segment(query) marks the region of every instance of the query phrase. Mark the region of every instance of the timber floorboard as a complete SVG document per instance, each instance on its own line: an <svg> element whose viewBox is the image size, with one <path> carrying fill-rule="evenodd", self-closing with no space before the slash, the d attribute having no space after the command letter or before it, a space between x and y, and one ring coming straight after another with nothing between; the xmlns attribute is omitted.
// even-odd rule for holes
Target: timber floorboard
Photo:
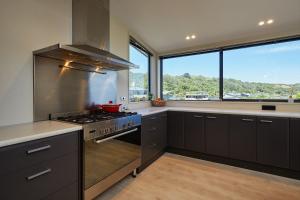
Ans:
<svg viewBox="0 0 300 200"><path fill-rule="evenodd" d="M226 199L235 200L300 200L300 181L282 177L244 169L197 159L166 153L141 173L135 179L129 176L98 197L97 200L228 200Z"/></svg>

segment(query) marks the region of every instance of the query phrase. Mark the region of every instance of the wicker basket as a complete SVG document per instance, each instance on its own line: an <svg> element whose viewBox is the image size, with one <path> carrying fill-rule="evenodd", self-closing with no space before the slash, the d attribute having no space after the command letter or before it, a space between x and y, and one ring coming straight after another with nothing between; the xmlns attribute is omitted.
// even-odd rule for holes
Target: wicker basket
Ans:
<svg viewBox="0 0 300 200"><path fill-rule="evenodd" d="M153 100L151 101L152 105L152 106L157 107L162 107L166 105L166 101L161 100L157 101L159 100Z"/></svg>

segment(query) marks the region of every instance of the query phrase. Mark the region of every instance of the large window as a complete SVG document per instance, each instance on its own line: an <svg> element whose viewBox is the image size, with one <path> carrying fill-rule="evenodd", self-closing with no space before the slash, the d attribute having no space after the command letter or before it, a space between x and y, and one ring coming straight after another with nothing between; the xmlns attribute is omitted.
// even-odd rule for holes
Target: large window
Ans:
<svg viewBox="0 0 300 200"><path fill-rule="evenodd" d="M185 56L163 59L163 98L167 100L214 100L219 99L219 52L214 52L212 53L206 53L194 55Z"/></svg>
<svg viewBox="0 0 300 200"><path fill-rule="evenodd" d="M225 47L213 52L198 52L188 55L177 55L161 57L162 81L161 88L162 86L161 95L165 100L210 100L253 101L286 101L291 96L298 101L300 101L300 39L291 39L277 40L235 47Z"/></svg>
<svg viewBox="0 0 300 200"><path fill-rule="evenodd" d="M150 76L149 72L150 66L150 60L151 54L142 48L137 42L133 41L131 41L129 47L129 61L139 66L139 68L137 69L131 69L129 72L129 99L131 102L135 102L148 100L148 98L150 87L149 83L150 81Z"/></svg>
<svg viewBox="0 0 300 200"><path fill-rule="evenodd" d="M229 50L223 52L224 88L224 92L223 99L261 99L263 100L268 99L276 100L281 99L287 99L291 94L296 100L300 98L300 40L294 41L258 46Z"/></svg>

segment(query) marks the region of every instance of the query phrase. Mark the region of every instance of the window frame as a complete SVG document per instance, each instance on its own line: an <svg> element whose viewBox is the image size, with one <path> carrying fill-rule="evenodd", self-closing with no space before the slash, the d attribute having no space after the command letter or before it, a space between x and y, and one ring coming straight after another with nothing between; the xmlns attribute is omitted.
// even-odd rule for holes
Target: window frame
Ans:
<svg viewBox="0 0 300 200"><path fill-rule="evenodd" d="M128 47L132 46L142 53L146 56L148 57L148 94L152 93L151 92L151 59L153 55L150 51L139 42L136 40L135 40L131 35L129 39L129 43ZM135 103L135 101L130 101L129 93L130 87L129 78L128 81L128 98L129 103Z"/></svg>
<svg viewBox="0 0 300 200"><path fill-rule="evenodd" d="M163 100L163 59L175 58L189 56L205 54L210 53L218 53L220 58L220 50L218 49L210 49L208 50L199 51L195 52L191 52L180 54L176 54L168 56L163 56L159 57L160 61L160 96ZM210 101L220 101L221 99L221 91L220 89L221 79L219 76L219 99L217 100L167 100L170 101L205 101L203 102ZM219 75L220 77L220 72L222 67L219 58Z"/></svg>
<svg viewBox="0 0 300 200"><path fill-rule="evenodd" d="M207 49L198 51L187 52L183 53L167 55L159 57L160 61L160 95L162 99L163 97L163 61L164 59L181 57L185 56L205 54L206 53L219 52L219 100L167 100L170 101L198 101L202 102L202 101L206 102L213 101L236 102L288 102L288 99L224 99L224 71L224 67L223 63L224 55L223 56L224 51L240 49L251 47L275 44L287 42L298 41L300 40L300 35L295 35L297 36L292 36L258 41L227 46L224 46L211 49ZM299 103L300 99L296 100L295 98L294 102Z"/></svg>

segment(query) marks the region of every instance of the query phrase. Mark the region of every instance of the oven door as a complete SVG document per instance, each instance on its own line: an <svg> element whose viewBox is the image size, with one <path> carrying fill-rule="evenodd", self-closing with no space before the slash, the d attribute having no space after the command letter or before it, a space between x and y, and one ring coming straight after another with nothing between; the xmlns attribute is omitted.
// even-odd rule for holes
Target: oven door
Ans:
<svg viewBox="0 0 300 200"><path fill-rule="evenodd" d="M130 166L131 163L138 162L138 166L134 165L134 169L129 170L133 170L139 167L141 158L141 143L140 126L132 129L121 132L103 139L90 140L84 142L84 154L85 158L84 175L84 183L85 191L90 189L94 191L92 187L98 184L98 192L102 192L110 186L106 184L101 184L101 180L103 182L111 183L115 180L107 180L112 176L116 176L116 172L120 171L123 168ZM124 177L116 177L120 179Z"/></svg>

